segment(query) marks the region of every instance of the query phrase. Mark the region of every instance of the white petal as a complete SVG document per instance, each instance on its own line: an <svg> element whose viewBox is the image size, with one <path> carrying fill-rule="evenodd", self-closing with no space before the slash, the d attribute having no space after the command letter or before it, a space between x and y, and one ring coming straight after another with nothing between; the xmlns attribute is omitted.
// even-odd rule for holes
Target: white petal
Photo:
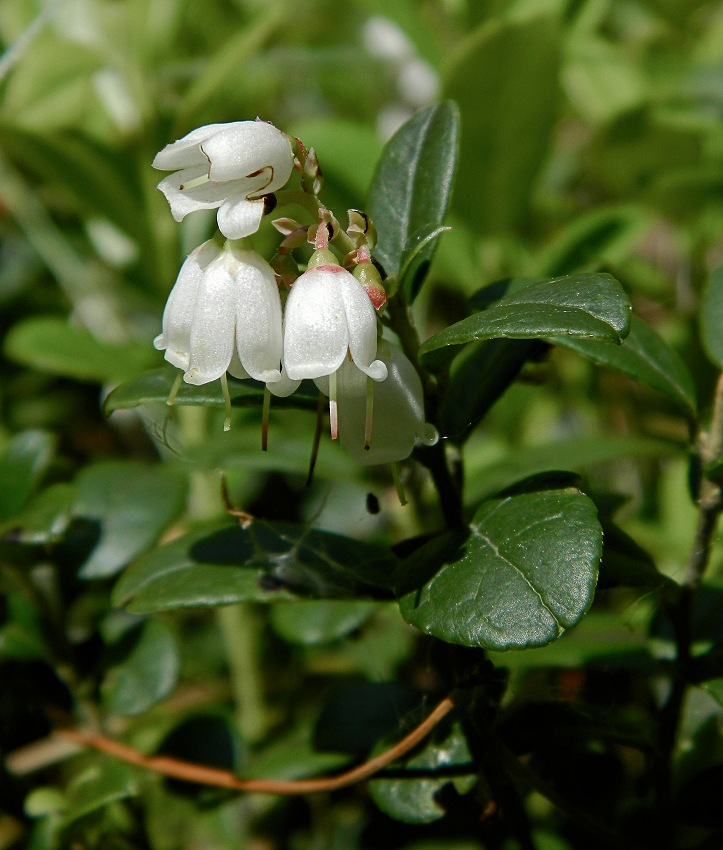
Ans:
<svg viewBox="0 0 723 850"><path fill-rule="evenodd" d="M199 287L192 323L190 339L190 363L184 379L188 383L200 385L219 378L227 369L230 363L233 350L237 303L237 288L229 267L226 252L222 252L206 269Z"/></svg>
<svg viewBox="0 0 723 850"><path fill-rule="evenodd" d="M175 366L184 370L188 369L190 345L191 326L198 292L204 270L219 253L219 247L212 241L208 241L193 251L185 261L182 266L175 284L169 296L163 315L163 333L154 340L154 345L158 350L166 349L165 358Z"/></svg>
<svg viewBox="0 0 723 850"><path fill-rule="evenodd" d="M223 131L230 124L210 124L196 129L180 139L164 147L156 156L153 161L153 167L162 170L175 170L194 165L203 164L208 170L208 161L200 147L201 143L217 132Z"/></svg>
<svg viewBox="0 0 723 850"><path fill-rule="evenodd" d="M346 355L349 341L345 311L336 281L337 272L313 269L304 273L293 285L285 306L284 331L284 363L290 379L315 378L330 374L338 369Z"/></svg>
<svg viewBox="0 0 723 850"><path fill-rule="evenodd" d="M235 345L233 345L231 360L227 369L227 370L234 378L241 379L247 379L251 377L244 368L239 358Z"/></svg>
<svg viewBox="0 0 723 850"><path fill-rule="evenodd" d="M252 201L246 200L245 194L235 194L228 197L219 208L217 219L219 230L229 239L239 239L254 233L259 229L265 206L263 200Z"/></svg>
<svg viewBox="0 0 723 850"><path fill-rule="evenodd" d="M236 346L241 363L251 377L263 382L277 381L281 378L280 364L282 353L282 317L279 291L273 271L267 262L255 252L235 249L233 255L238 264L234 277L237 288Z"/></svg>
<svg viewBox="0 0 723 850"><path fill-rule="evenodd" d="M275 397L288 397L296 391L302 382L298 380L294 381L290 379L282 367L281 375L279 379L273 382L267 383L267 388Z"/></svg>
<svg viewBox="0 0 723 850"><path fill-rule="evenodd" d="M253 191L272 192L286 183L293 168L293 156L289 139L274 126L261 121L248 121L231 124L202 143L202 150L210 162L209 174L212 180L229 181L263 173L263 177Z"/></svg>
<svg viewBox="0 0 723 850"><path fill-rule="evenodd" d="M172 215L176 221L180 221L189 213L201 209L211 209L219 207L225 199L228 193L228 187L221 188L211 182L207 182L189 189L186 185L196 179L205 175L208 171L202 166L196 166L173 173L160 181L157 187L165 196L171 208Z"/></svg>
<svg viewBox="0 0 723 850"><path fill-rule="evenodd" d="M376 360L377 346L377 325L376 312L365 290L359 282L351 273L345 271L337 275L340 296L343 302L349 331L349 347L354 363L375 381L383 381L387 376L387 368L381 360Z"/></svg>

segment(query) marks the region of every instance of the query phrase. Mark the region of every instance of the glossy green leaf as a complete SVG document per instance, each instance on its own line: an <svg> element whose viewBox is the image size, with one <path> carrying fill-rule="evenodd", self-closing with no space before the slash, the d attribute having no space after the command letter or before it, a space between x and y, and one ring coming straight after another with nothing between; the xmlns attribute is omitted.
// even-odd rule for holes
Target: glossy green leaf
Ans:
<svg viewBox="0 0 723 850"><path fill-rule="evenodd" d="M426 824L442 818L447 812L436 796L445 784L452 783L459 794L463 794L472 788L476 780L473 758L460 723L456 723L444 728L425 741L423 748L393 767L395 778L375 778L369 784L369 789L374 802L384 813L397 820L414 824Z"/></svg>
<svg viewBox="0 0 723 850"><path fill-rule="evenodd" d="M520 223L527 210L532 185L543 164L557 112L561 36L556 16L540 15L524 22L505 21L499 18L486 22L463 41L448 62L444 88L445 94L458 103L461 115L461 129L459 173L454 199L455 211L480 233L502 233Z"/></svg>
<svg viewBox="0 0 723 850"><path fill-rule="evenodd" d="M299 600L292 602L279 602L274 604L271 610L271 623L276 633L289 642L308 645L328 643L342 638L359 627L379 610L379 603L367 601L330 600Z"/></svg>
<svg viewBox="0 0 723 850"><path fill-rule="evenodd" d="M113 575L156 541L167 527L178 517L185 505L186 479L184 475L165 467L148 467L136 462L108 461L84 468L75 480L76 498L73 515L98 525L98 541L78 574L85 579L101 578Z"/></svg>
<svg viewBox="0 0 723 850"><path fill-rule="evenodd" d="M179 655L174 635L163 622L151 620L146 622L131 637L126 633L121 640L133 639L133 646L123 660L109 669L102 684L101 690L106 707L112 712L128 716L136 716L144 712L171 693L176 683L179 670Z"/></svg>
<svg viewBox="0 0 723 850"><path fill-rule="evenodd" d="M30 430L20 433L11 438L0 455L0 480L3 484L0 488L0 521L13 517L23 509L48 468L54 454L54 441L51 435L43 431Z"/></svg>
<svg viewBox="0 0 723 850"><path fill-rule="evenodd" d="M466 318L447 328L426 341L420 348L420 354L428 362L434 362L445 356L439 350L468 343L477 340L499 338L515 338L519 339L542 338L554 343L560 339L583 338L620 343L629 332L631 310L630 301L618 282L608 274L579 274L536 283L504 297L487 309Z"/></svg>
<svg viewBox="0 0 723 850"><path fill-rule="evenodd" d="M385 596L396 559L385 550L341 536L298 526L254 521L248 528L223 526L199 530L156 549L141 558L121 577L114 590L114 604L126 606L135 613L148 613L181 607L202 607L223 605L241 601L269 602L300 596L310 598L346 598L358 596Z"/></svg>
<svg viewBox="0 0 723 850"><path fill-rule="evenodd" d="M401 258L398 276L399 285L405 293L409 301L413 301L420 289L428 273L432 258L439 240L443 233L450 231L449 227L429 225L412 234L406 245Z"/></svg>
<svg viewBox="0 0 723 850"><path fill-rule="evenodd" d="M118 385L106 398L103 407L105 415L109 415L116 410L134 408L143 404L166 403L180 373L171 367L163 367L149 372ZM198 387L181 382L173 404L219 407L223 408L225 404L220 381L213 381ZM228 382L230 396L233 406L257 406L263 403L264 385L251 380L239 380L229 377ZM316 409L318 396L318 392L311 386L302 385L297 391L287 398L273 398L273 406L291 406L312 409Z"/></svg>
<svg viewBox="0 0 723 850"><path fill-rule="evenodd" d="M488 655L495 665L514 671L529 669L577 669L597 664L614 669L659 672L661 668L660 660L653 658L647 634L632 628L629 618L624 614L610 610L598 612L592 609L582 620L577 627L552 644L526 653L492 652Z"/></svg>
<svg viewBox="0 0 723 850"><path fill-rule="evenodd" d="M449 202L456 163L458 139L458 115L456 106L450 101L418 111L386 144L372 182L368 204L370 214L377 231L378 239L373 255L380 261L388 275L398 277L402 266L404 256L413 250L422 233L429 234L442 224ZM432 261L437 237L425 243L415 256L416 275L406 276L410 301L415 297L423 279L419 269Z"/></svg>
<svg viewBox="0 0 723 850"><path fill-rule="evenodd" d="M694 415L697 408L696 388L691 374L684 362L656 331L641 319L633 314L629 333L622 345L618 345L590 340L559 337L554 340L556 344L572 349L598 365L612 369L655 389L689 414Z"/></svg>
<svg viewBox="0 0 723 850"><path fill-rule="evenodd" d="M44 545L60 539L70 523L75 496L72 485L60 483L49 486L39 494L20 515L0 526L0 537L9 541L29 545Z"/></svg>
<svg viewBox="0 0 723 850"><path fill-rule="evenodd" d="M101 383L111 381L124 380L139 374L158 358L150 346L135 344L117 345L99 340L83 328L71 326L67 321L58 317L46 316L27 319L15 325L6 336L4 351L9 358L38 370L79 380Z"/></svg>
<svg viewBox="0 0 723 850"><path fill-rule="evenodd" d="M575 490L552 490L522 494L485 502L476 513L469 528L469 536L439 565L421 548L401 565L395 584L403 618L422 631L449 642L498 650L518 649L544 645L556 639L579 621L592 602L602 550L602 533L593 502Z"/></svg>
<svg viewBox="0 0 723 850"><path fill-rule="evenodd" d="M704 291L700 311L700 323L702 339L706 352L711 360L718 368L723 369L723 265L719 265L713 272Z"/></svg>

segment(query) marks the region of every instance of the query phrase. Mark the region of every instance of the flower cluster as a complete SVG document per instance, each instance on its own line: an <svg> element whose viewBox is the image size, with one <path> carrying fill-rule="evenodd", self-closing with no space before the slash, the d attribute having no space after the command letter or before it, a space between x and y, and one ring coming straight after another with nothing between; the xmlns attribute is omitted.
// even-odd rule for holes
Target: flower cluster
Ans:
<svg viewBox="0 0 723 850"><path fill-rule="evenodd" d="M356 228L355 274L342 266L327 244L338 232L338 224L315 198L320 222L306 227L292 223L291 235L278 251L289 269L289 248L312 240L316 248L303 273L294 280L295 262L281 294L273 266L251 247L249 237L259 229L264 212L276 205L275 193L287 184L295 168L302 172L302 192L311 176L315 192L321 181L314 155L297 142L297 156L291 139L272 125L258 120L205 126L166 147L154 158L154 167L175 172L159 183L177 221L198 209L217 209L218 226L226 241L222 245L211 239L194 250L183 264L163 314L162 332L153 342L169 362L183 371L184 381L198 386L221 378L228 404L226 373L263 382L271 395L290 396L306 378L314 381L321 392L328 395L332 437L364 464L395 462L408 456L417 442L433 443L437 433L425 424L421 382L408 358L379 336L377 312L387 299L366 244Z"/></svg>

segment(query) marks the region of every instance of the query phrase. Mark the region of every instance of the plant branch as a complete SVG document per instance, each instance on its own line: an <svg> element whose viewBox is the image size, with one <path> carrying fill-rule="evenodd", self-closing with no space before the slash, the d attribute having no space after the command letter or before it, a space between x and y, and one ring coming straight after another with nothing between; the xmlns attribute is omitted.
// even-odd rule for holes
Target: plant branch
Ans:
<svg viewBox="0 0 723 850"><path fill-rule="evenodd" d="M698 446L703 472L698 497L699 514L695 533L679 594L670 612L676 639L677 651L675 670L670 694L660 713L658 744L662 765L655 768L658 779L658 802L662 814L670 811L672 759L685 698L691 678L694 604L698 589L710 561L711 551L723 502L719 485L709 479L705 472L707 465L718 458L723 451L723 373L718 380L709 430L699 435ZM662 840L669 839L661 833Z"/></svg>
<svg viewBox="0 0 723 850"><path fill-rule="evenodd" d="M243 792L272 794L288 796L335 790L348 787L369 778L409 752L429 734L455 707L456 692L452 692L437 705L427 718L395 745L381 754L348 771L333 777L299 780L241 779L232 772L187 762L164 756L148 756L118 741L86 730L68 729L57 730L56 734L83 746L90 747L116 758L163 775L186 781Z"/></svg>

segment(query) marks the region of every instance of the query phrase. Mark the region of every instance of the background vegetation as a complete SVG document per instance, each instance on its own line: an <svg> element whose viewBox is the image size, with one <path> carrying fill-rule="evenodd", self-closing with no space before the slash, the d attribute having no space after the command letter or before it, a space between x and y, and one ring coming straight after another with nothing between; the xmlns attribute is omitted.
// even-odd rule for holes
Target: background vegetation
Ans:
<svg viewBox="0 0 723 850"><path fill-rule="evenodd" d="M718 847L721 837L723 584L714 527L720 507L719 417L708 432L723 351L723 3L692 0L230 0L4 0L0 7L0 340L0 753L0 848L239 848L475 850L479 848ZM174 224L149 163L160 147L200 125L262 116L316 149L325 175L323 198L336 211L364 207L384 142L418 108L455 100L461 115L458 166L445 234L413 311L423 340L493 301L506 290L484 288L589 272L612 273L631 297L644 364L626 368L595 351L501 339L461 354L439 416L452 453L464 452L464 515L506 488L543 473L594 497L607 543L595 601L578 626L548 646L500 653L424 636L400 617L398 604L352 590L346 600L327 575L314 599L298 600L273 577L255 595L216 577L184 588L181 608L165 575L144 589L142 567L183 555L160 544L228 526L218 470L226 475L231 502L257 517L346 535L338 560L362 558L352 545L378 544L402 559L441 524L445 509L421 464L405 467L410 506L400 506L387 469L361 469L324 438L312 487L304 486L314 426L309 411L273 408L268 453L259 451L260 410L239 404L228 434L217 406L150 404L103 413L110 388L163 364L151 344L182 259L216 227L213 214ZM364 757L411 712L427 709L462 681L470 683L480 727L464 734L452 723L417 758L415 775L297 799L232 793L174 782L47 737L56 724L98 728L141 749L282 779L334 771ZM277 567L289 546L283 536L256 543ZM220 559L246 539L230 529ZM258 243L274 245L270 226Z"/></svg>

